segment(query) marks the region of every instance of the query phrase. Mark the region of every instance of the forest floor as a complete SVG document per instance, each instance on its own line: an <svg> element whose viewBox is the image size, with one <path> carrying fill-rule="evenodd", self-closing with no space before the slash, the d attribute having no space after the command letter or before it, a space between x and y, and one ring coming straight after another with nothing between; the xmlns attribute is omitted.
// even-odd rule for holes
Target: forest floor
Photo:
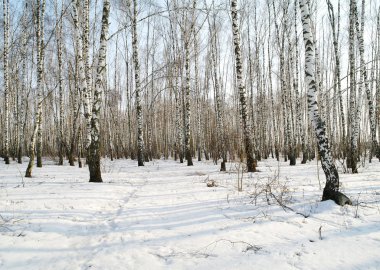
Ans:
<svg viewBox="0 0 380 270"><path fill-rule="evenodd" d="M340 173L342 191L352 199L354 205L341 207L330 201L320 202L325 176L315 161L302 166L299 162L292 168L287 163L270 160L258 163L259 173L243 173L243 192L237 192L237 181L242 175L242 164L227 163L227 172L219 172L219 166L209 162L195 162L192 168L174 161L158 160L146 163L145 167L137 167L137 162L128 160L102 160L103 183L88 183L88 169L67 166L57 166L54 161L45 160L44 168L34 168L32 179L23 178L27 163L19 165L12 161L11 165L0 164L0 269L71 269L226 269L380 269L380 164L378 160L361 166L359 175ZM215 187L207 187L206 183L215 180Z"/></svg>

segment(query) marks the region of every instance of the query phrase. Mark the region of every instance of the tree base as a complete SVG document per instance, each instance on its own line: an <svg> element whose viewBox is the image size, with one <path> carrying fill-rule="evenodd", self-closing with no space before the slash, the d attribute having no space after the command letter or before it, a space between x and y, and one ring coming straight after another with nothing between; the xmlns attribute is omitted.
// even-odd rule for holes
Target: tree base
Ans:
<svg viewBox="0 0 380 270"><path fill-rule="evenodd" d="M247 161L247 172L257 172L257 160L252 160L254 161L250 162Z"/></svg>
<svg viewBox="0 0 380 270"><path fill-rule="evenodd" d="M344 194L338 191L328 190L324 189L322 199L323 200L321 201L332 200L337 204L341 206L348 205L352 205L352 203L350 199Z"/></svg>
<svg viewBox="0 0 380 270"><path fill-rule="evenodd" d="M291 154L293 155L289 155L289 165L291 166L295 166L296 164L296 159L295 155Z"/></svg>
<svg viewBox="0 0 380 270"><path fill-rule="evenodd" d="M223 161L222 160L221 165L220 171L226 171L226 163L227 162Z"/></svg>
<svg viewBox="0 0 380 270"><path fill-rule="evenodd" d="M95 183L99 183L103 182L102 179L90 179L89 182Z"/></svg>

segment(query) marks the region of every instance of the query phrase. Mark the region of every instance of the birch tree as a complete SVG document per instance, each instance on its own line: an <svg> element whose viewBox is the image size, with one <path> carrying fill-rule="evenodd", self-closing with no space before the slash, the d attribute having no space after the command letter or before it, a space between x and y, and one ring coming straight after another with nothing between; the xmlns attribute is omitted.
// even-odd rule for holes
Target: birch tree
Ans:
<svg viewBox="0 0 380 270"><path fill-rule="evenodd" d="M90 182L102 182L101 172L100 167L100 122L100 113L102 101L103 89L107 86L104 78L106 73L106 65L107 43L107 36L108 36L110 5L109 0L103 0L103 7L102 24L100 38L100 47L98 55L98 63L96 73L95 89L94 94L94 98L92 107L91 130L91 142L89 152L89 161L88 159L89 166L90 178Z"/></svg>
<svg viewBox="0 0 380 270"><path fill-rule="evenodd" d="M339 103L339 113L342 129L341 127L342 132L341 141L343 145L343 153L345 153L346 137L346 127L344 111L342 94L341 85L340 65L339 44L339 22L340 18L339 14L340 10L340 2L338 2L338 19L337 17L338 22L336 22L335 18L333 5L331 4L330 0L326 0L328 8L329 19L332 31L333 45L335 63L334 72L334 100L338 99ZM333 129L335 129L335 125L333 125ZM335 117L335 115L332 116Z"/></svg>
<svg viewBox="0 0 380 270"><path fill-rule="evenodd" d="M29 162L26 170L25 177L32 177L32 171L34 164L36 143L42 135L40 129L41 129L42 115L43 91L43 46L42 29L41 24L44 16L45 6L45 0L40 0L36 0L35 24L36 30L37 64L37 107L34 122L34 127L29 146ZM40 154L40 164L36 164L42 166L42 141L38 141L37 158Z"/></svg>
<svg viewBox="0 0 380 270"><path fill-rule="evenodd" d="M27 72L27 34L27 8L28 6L26 1L25 5L22 18L22 27L23 31L22 35L21 54L22 59L21 80L20 107L19 120L18 118L19 123L19 127L18 150L18 154L17 152L18 160L19 165L22 163L22 159L24 140L25 126L26 122L25 103L25 97L27 80L26 76Z"/></svg>
<svg viewBox="0 0 380 270"><path fill-rule="evenodd" d="M59 21L57 22L56 35L57 56L58 68L58 77L59 99L59 119L58 142L58 157L59 159L58 164L63 166L64 146L64 99L63 101L64 94L63 83L63 79L62 48L62 18L58 18L58 4L56 0L55 5L55 12L56 16ZM61 14L63 13L63 9L61 7Z"/></svg>
<svg viewBox="0 0 380 270"><path fill-rule="evenodd" d="M83 99L83 107L86 126L86 133L85 131L86 136L85 143L86 155L88 158L90 143L91 145L91 97L87 82L85 65L84 60L83 54L84 52L83 39L80 26L78 10L80 6L79 4L79 0L73 0L72 4L73 10L73 18L75 38L76 55L77 59L78 71L78 84L82 99ZM87 19L87 17L84 18Z"/></svg>
<svg viewBox="0 0 380 270"><path fill-rule="evenodd" d="M301 12L301 18L303 26L303 36L305 47L305 81L308 92L308 111L318 144L318 149L321 160L322 167L326 177L326 184L323 191L322 200L334 200L338 205L351 204L351 200L339 191L339 175L336 167L333 161L328 140L325 129L325 124L321 118L318 110L316 81L315 78L315 47L311 24L311 18L308 5L307 0L299 0L299 4Z"/></svg>
<svg viewBox="0 0 380 270"><path fill-rule="evenodd" d="M237 4L237 0L231 0L232 29L233 35L233 39L235 59L235 69L236 75L237 85L239 92L240 110L242 122L243 130L243 135L244 143L246 158L246 163L248 172L255 172L256 170L254 165L253 148L251 139L250 135L251 129L248 117L247 104L247 100L245 87L243 79L243 66L241 56L239 25L238 19Z"/></svg>
<svg viewBox="0 0 380 270"><path fill-rule="evenodd" d="M191 139L191 121L190 92L191 88L190 81L190 43L192 35L194 28L195 20L194 16L196 5L196 0L193 0L192 15L190 21L187 18L185 26L182 30L182 34L184 42L185 58L185 92L184 96L185 116L184 122L185 126L184 134L185 132L185 157L187 161L187 166L193 166L190 141ZM189 27L186 27L189 23Z"/></svg>
<svg viewBox="0 0 380 270"><path fill-rule="evenodd" d="M3 15L4 25L3 23L4 31L4 43L3 56L4 78L4 108L5 114L4 118L5 122L4 127L4 154L3 152L5 164L10 164L9 155L9 142L10 138L9 133L9 117L10 112L9 107L9 97L10 93L9 84L9 65L8 61L9 39L9 0L3 0Z"/></svg>
<svg viewBox="0 0 380 270"><path fill-rule="evenodd" d="M357 38L359 47L360 63L360 92L364 92L365 89L368 105L368 114L370 124L371 148L371 155L375 155L380 159L380 153L378 147L378 143L376 137L376 121L372 95L370 90L368 78L366 65L364 57L364 32L365 4L365 0L362 0L362 10L360 28L359 27L359 18L356 6L353 10L355 19L355 29L357 34Z"/></svg>
<svg viewBox="0 0 380 270"><path fill-rule="evenodd" d="M36 150L37 156L37 167L42 167L42 148L43 144L42 131L42 110L44 90L45 86L44 75L44 70L45 52L44 29L44 17L46 5L46 0L36 0L40 3L37 5L39 13L42 13L38 16L37 22L37 26L39 29L39 38L37 38L37 48L39 57L37 68L37 75L40 81L40 86L38 87L39 99L38 97L39 102L38 106L39 116L37 134L37 146L36 144L37 152Z"/></svg>
<svg viewBox="0 0 380 270"><path fill-rule="evenodd" d="M361 92L357 93L356 78L356 62L355 39L356 35L355 30L355 20L356 0L350 0L349 30L349 86L350 90L349 111L350 115L349 122L350 146L347 161L347 167L352 169L352 173L357 173L357 163L358 155L357 151L358 145L358 134L359 132L357 126L358 123L357 118L359 113L360 107L360 102Z"/></svg>
<svg viewBox="0 0 380 270"><path fill-rule="evenodd" d="M144 166L144 152L143 154L144 148L143 133L142 114L141 95L140 74L140 70L138 48L137 22L137 0L132 0L133 4L133 11L131 12L132 16L132 44L133 56L132 54L134 64L135 80L135 96L137 128L137 152L138 166Z"/></svg>

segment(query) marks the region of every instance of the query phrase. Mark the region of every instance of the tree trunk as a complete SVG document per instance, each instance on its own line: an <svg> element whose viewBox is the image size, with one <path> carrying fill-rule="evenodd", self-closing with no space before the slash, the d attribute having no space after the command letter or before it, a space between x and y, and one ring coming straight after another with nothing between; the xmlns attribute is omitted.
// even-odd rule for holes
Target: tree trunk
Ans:
<svg viewBox="0 0 380 270"><path fill-rule="evenodd" d="M250 136L251 130L248 117L246 92L245 87L242 76L243 76L243 67L241 57L239 26L237 14L237 0L231 0L232 29L233 33L233 38L235 58L235 68L238 90L239 88L239 98L241 109L241 114L243 129L243 136L246 156L247 160L246 159L247 168L248 172L255 172L253 152L252 142Z"/></svg>
<svg viewBox="0 0 380 270"><path fill-rule="evenodd" d="M8 48L9 38L9 0L3 0L3 7L4 29L4 47L3 54L4 60L3 58L4 74L4 98L5 124L3 134L4 132L4 152L3 152L5 164L10 164L9 157L9 119L9 96L10 92L9 85L8 54L9 46Z"/></svg>
<svg viewBox="0 0 380 270"><path fill-rule="evenodd" d="M37 9L35 17L36 32L37 48L37 106L34 127L29 148L29 162L26 170L25 177L32 177L32 171L34 164L36 143L38 138L38 134L41 129L42 116L43 88L43 63L42 65L43 57L43 44L41 41L42 29L41 24L41 20L43 20L44 12L45 0L43 0L42 7L41 6L41 0L37 0ZM42 166L42 162L41 157L42 156L41 149L42 145L41 144L39 150L36 152L40 154L39 162L40 160L40 164L36 164Z"/></svg>
<svg viewBox="0 0 380 270"><path fill-rule="evenodd" d="M58 141L58 165L63 165L64 143L64 102L63 98L64 94L63 84L62 67L62 20L61 17L57 23L56 41L57 45L57 50L58 72L58 77L59 99L59 120ZM57 0L55 4L57 18L58 18L57 5L58 5ZM61 14L63 13L63 9L61 9Z"/></svg>
<svg viewBox="0 0 380 270"><path fill-rule="evenodd" d="M338 205L351 204L351 201L346 196L339 192L339 175L332 158L329 143L325 131L325 124L320 117L318 110L318 106L316 96L315 65L315 46L311 28L311 22L309 8L306 0L300 0L299 3L301 12L303 28L303 34L305 46L305 82L308 89L308 110L312 125L315 132L318 145L318 149L321 160L322 167L326 177L326 184L323 193L322 200L326 200L333 199Z"/></svg>
<svg viewBox="0 0 380 270"><path fill-rule="evenodd" d="M24 140L25 126L26 122L25 115L26 117L25 108L25 100L26 86L27 78L26 74L27 74L26 68L27 64L27 2L25 5L22 21L22 27L23 31L22 38L22 64L21 87L21 93L20 100L21 98L20 108L20 112L19 119L20 127L18 142L18 163L21 164L22 160Z"/></svg>
<svg viewBox="0 0 380 270"><path fill-rule="evenodd" d="M110 5L109 0L104 0L103 5L102 25L101 29L100 40L100 47L98 55L98 64L96 74L94 97L92 110L91 127L91 144L89 150L89 162L90 182L102 182L101 172L100 167L100 124L100 113L102 101L103 90L106 86L106 82L104 78L104 74L106 74L106 65L107 43L108 30L109 26L108 19L109 21Z"/></svg>
<svg viewBox="0 0 380 270"><path fill-rule="evenodd" d="M371 143L372 141L371 148L371 153L375 155L380 158L379 154L378 143L376 137L376 121L373 102L368 80L367 71L365 62L364 57L364 39L363 35L364 31L364 21L365 1L363 0L362 4L361 26L359 30L359 22L358 17L357 8L354 9L355 21L357 36L358 41L359 45L360 63L360 67L361 79L360 83L361 93L365 87L368 104L369 113L370 129Z"/></svg>
<svg viewBox="0 0 380 270"><path fill-rule="evenodd" d="M40 28L39 32L40 32L39 36L40 40L38 41L37 48L39 52L39 58L37 70L37 75L41 83L40 84L38 92L40 97L39 98L40 102L39 107L39 117L37 135L37 167L42 167L42 106L44 90L44 61L45 57L44 42L44 17L46 2L46 0L42 0L42 3L40 2L41 0L37 0L38 4L38 9L42 8L41 9L38 21L39 21L38 26Z"/></svg>
<svg viewBox="0 0 380 270"><path fill-rule="evenodd" d="M143 137L142 114L142 108L140 94L141 96L140 75L140 71L138 51L138 47L137 24L137 0L133 0L133 5L132 28L132 42L133 56L135 75L135 94L137 125L137 152L138 166L144 166L144 156L143 149L144 151Z"/></svg>
<svg viewBox="0 0 380 270"><path fill-rule="evenodd" d="M79 24L78 10L79 6L79 0L73 0L73 17L75 32L75 41L77 61L78 67L79 83L79 87L83 101L83 105L84 115L86 123L86 138L85 145L87 160L88 161L89 148L91 143L91 99L88 85L86 75L85 64L83 59L84 47L83 43L83 38L80 33Z"/></svg>
<svg viewBox="0 0 380 270"><path fill-rule="evenodd" d="M356 77L355 64L356 60L355 55L355 18L356 0L350 0L350 11L349 42L349 58L350 96L349 111L350 109L350 148L349 154L347 160L347 167L352 169L352 173L357 173L357 141L358 137L357 122L357 110L359 110L360 103L358 102L358 98L356 94Z"/></svg>

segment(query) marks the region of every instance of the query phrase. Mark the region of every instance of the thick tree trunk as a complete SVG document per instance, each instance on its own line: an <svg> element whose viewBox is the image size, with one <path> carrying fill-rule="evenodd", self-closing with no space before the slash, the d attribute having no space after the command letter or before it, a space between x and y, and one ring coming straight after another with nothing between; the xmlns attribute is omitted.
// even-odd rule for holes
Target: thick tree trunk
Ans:
<svg viewBox="0 0 380 270"><path fill-rule="evenodd" d="M355 64L356 60L355 45L355 18L356 0L350 0L350 11L349 42L349 58L350 96L349 110L350 112L350 145L349 154L347 160L347 167L352 169L352 173L357 173L357 141L358 137L357 120L357 110L359 110L360 102L359 104L356 89L356 77Z"/></svg>
<svg viewBox="0 0 380 270"><path fill-rule="evenodd" d="M247 104L247 100L245 86L243 80L243 67L241 57L239 26L237 14L237 0L231 0L232 29L233 33L233 38L235 58L235 68L238 90L239 88L239 98L241 109L241 114L243 129L243 136L246 156L247 160L246 159L247 168L248 172L255 172L254 160L253 153L253 148L250 133L251 135L251 130L248 117Z"/></svg>
<svg viewBox="0 0 380 270"><path fill-rule="evenodd" d="M37 10L35 18L36 31L37 49L37 106L34 126L34 130L32 134L31 141L29 147L29 162L26 170L25 177L32 177L32 170L34 165L35 153L36 144L39 139L38 135L41 130L42 114L43 90L43 44L41 36L42 35L41 31L42 29L41 24L41 20L43 20L44 14L45 0L41 0L43 1L42 5L40 0L37 0ZM39 146L41 147L37 149L37 158L39 154L39 162L37 162L37 166L42 166L42 155L41 151L42 145Z"/></svg>
<svg viewBox="0 0 380 270"><path fill-rule="evenodd" d="M103 5L102 25L101 29L100 40L100 47L98 55L98 65L96 73L95 89L94 94L94 98L92 110L91 127L91 142L89 150L89 162L90 182L102 182L101 172L100 165L100 122L100 114L101 106L102 102L103 90L106 86L106 82L104 78L104 74L106 74L106 66L107 44L107 36L108 36L110 5L109 0L104 0Z"/></svg>
<svg viewBox="0 0 380 270"><path fill-rule="evenodd" d="M195 23L194 19L194 15L196 4L196 0L193 0L192 15L190 24L190 28L188 29L189 33L183 32L184 41L185 59L185 71L186 75L185 82L185 96L184 94L185 117L184 121L185 127L185 157L187 161L187 166L193 166L190 139L191 141L191 121L190 92L191 88L190 83L190 47L189 49L191 36L193 34L194 24Z"/></svg>
<svg viewBox="0 0 380 270"><path fill-rule="evenodd" d="M346 196L339 192L339 177L337 169L333 161L327 137L325 131L325 124L320 117L318 110L318 106L316 96L315 65L315 46L312 34L309 8L306 0L300 0L299 3L302 17L304 44L305 42L305 82L308 89L308 110L312 125L315 132L318 145L318 149L321 160L322 167L326 177L326 184L323 193L322 200L326 200L333 199L338 205L351 204L351 202Z"/></svg>

